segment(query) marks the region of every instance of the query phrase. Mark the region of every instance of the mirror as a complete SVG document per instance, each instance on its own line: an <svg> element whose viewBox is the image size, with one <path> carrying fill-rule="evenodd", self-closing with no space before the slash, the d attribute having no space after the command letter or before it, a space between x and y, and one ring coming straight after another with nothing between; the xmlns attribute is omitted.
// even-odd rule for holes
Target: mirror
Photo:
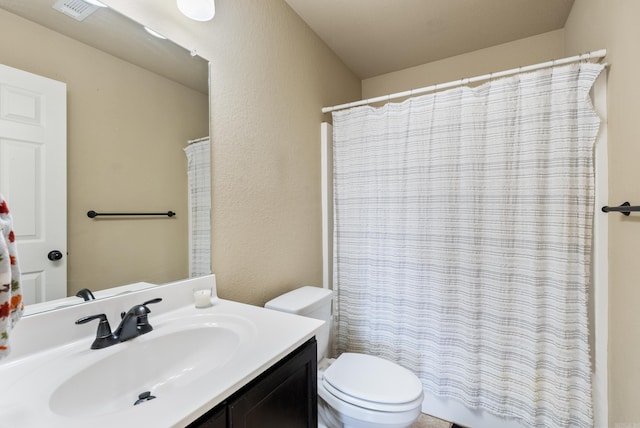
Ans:
<svg viewBox="0 0 640 428"><path fill-rule="evenodd" d="M65 301L81 303L81 299L74 296L79 289L88 288L98 297L105 294L98 291L134 283L139 287L175 281L189 276L187 162L184 149L190 141L209 135L208 62L169 41L152 36L138 24L108 8L97 8L83 20L79 21L53 8L54 0L0 0L0 25L5 36L0 43L0 63L66 83L67 87L67 290L69 297ZM176 217L105 218L88 219L88 210L100 212L177 212ZM63 8L71 8L73 13L88 5L80 0L63 0Z"/></svg>

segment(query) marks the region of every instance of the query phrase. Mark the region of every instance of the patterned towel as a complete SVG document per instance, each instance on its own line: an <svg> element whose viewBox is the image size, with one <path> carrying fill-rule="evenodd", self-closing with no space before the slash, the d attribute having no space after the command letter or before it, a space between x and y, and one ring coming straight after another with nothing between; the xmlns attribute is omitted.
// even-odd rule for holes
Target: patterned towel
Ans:
<svg viewBox="0 0 640 428"><path fill-rule="evenodd" d="M13 325L21 318L24 308L20 286L20 273L17 256L17 251L12 218L8 207L4 197L0 194L0 226L1 230L0 237L0 359L5 357L10 353L9 340L9 334Z"/></svg>

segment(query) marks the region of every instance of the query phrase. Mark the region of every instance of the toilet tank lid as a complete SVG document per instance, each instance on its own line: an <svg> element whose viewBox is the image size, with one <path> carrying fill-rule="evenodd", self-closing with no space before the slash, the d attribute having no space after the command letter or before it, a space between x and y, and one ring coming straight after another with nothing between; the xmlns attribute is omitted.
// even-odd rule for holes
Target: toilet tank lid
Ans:
<svg viewBox="0 0 640 428"><path fill-rule="evenodd" d="M265 304L265 308L301 315L307 314L328 303L332 296L332 291L328 289L311 286L305 286L286 293L271 300Z"/></svg>

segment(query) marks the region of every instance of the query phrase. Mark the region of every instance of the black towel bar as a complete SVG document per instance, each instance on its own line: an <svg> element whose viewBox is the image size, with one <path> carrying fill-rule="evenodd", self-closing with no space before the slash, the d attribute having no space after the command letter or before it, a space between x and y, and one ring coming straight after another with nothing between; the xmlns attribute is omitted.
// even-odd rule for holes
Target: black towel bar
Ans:
<svg viewBox="0 0 640 428"><path fill-rule="evenodd" d="M630 215L630 212L635 212L640 211L640 206L631 206L629 202L624 202L624 203L617 207L613 207L605 206L602 207L602 211L606 213L611 212L621 212L623 215L628 216Z"/></svg>
<svg viewBox="0 0 640 428"><path fill-rule="evenodd" d="M176 215L176 213L172 211L165 212L159 213L98 213L92 210L87 212L87 216L90 218L94 218L98 216L165 216L172 217Z"/></svg>

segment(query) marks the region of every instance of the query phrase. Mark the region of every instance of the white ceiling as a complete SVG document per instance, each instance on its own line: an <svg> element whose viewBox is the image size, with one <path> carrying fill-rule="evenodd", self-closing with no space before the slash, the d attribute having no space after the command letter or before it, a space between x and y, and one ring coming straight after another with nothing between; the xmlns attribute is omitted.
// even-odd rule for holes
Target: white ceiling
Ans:
<svg viewBox="0 0 640 428"><path fill-rule="evenodd" d="M285 0L294 11L300 16L358 77L363 79L500 44L562 28L575 0L310 0Z"/></svg>

